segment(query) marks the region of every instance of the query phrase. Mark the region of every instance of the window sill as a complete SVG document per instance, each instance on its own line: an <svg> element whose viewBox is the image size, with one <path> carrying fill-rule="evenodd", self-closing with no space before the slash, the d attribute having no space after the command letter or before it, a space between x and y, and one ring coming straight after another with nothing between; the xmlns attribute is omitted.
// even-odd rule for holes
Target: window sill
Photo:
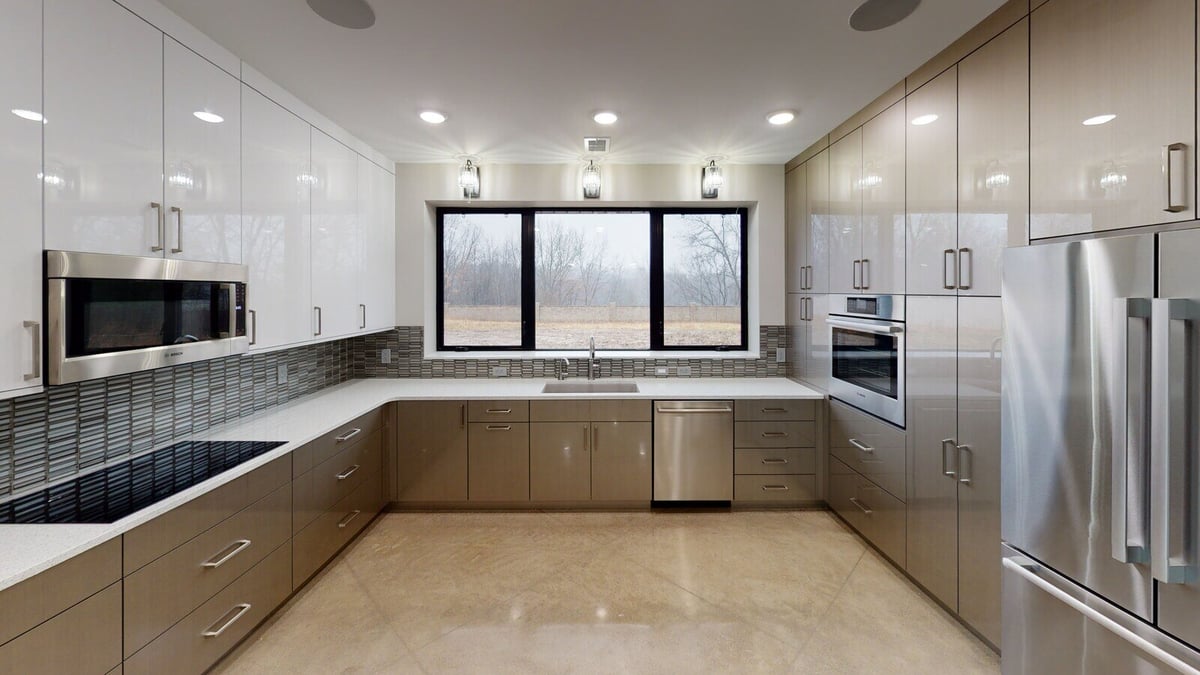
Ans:
<svg viewBox="0 0 1200 675"><path fill-rule="evenodd" d="M587 359L589 355L588 350L524 351L481 351L459 352L430 350L426 349L423 357L428 360L533 360L544 359L548 360L564 358L573 359ZM642 359L646 360L663 359L679 360L684 359L701 359L754 360L760 358L760 351L756 349L742 351L669 351L629 350L597 351L596 359Z"/></svg>

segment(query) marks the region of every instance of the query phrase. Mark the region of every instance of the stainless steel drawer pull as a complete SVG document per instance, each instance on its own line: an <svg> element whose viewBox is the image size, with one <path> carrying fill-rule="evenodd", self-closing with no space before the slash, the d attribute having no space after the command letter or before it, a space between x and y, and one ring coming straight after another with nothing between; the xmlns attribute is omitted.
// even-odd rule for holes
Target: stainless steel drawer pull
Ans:
<svg viewBox="0 0 1200 675"><path fill-rule="evenodd" d="M485 414L511 414L513 409L509 408L507 409L487 409Z"/></svg>
<svg viewBox="0 0 1200 675"><path fill-rule="evenodd" d="M336 437L335 440L338 443L344 442L358 435L362 432L362 428L355 428L342 435Z"/></svg>
<svg viewBox="0 0 1200 675"><path fill-rule="evenodd" d="M339 529L343 529L349 525L361 512L360 510L353 510L339 522L337 526Z"/></svg>
<svg viewBox="0 0 1200 675"><path fill-rule="evenodd" d="M492 431L509 431L512 429L511 425L487 425L485 430Z"/></svg>
<svg viewBox="0 0 1200 675"><path fill-rule="evenodd" d="M788 491L789 487L785 485L764 485L760 487L764 491Z"/></svg>
<svg viewBox="0 0 1200 675"><path fill-rule="evenodd" d="M41 364L42 344L41 324L36 321L28 321L23 321L23 327L32 329L32 369L30 373L24 374L23 379L25 381L35 380L41 377L42 368Z"/></svg>
<svg viewBox="0 0 1200 675"><path fill-rule="evenodd" d="M971 290L973 283L973 251L970 247L959 248L957 259L957 266L958 270L957 274L958 288L961 290Z"/></svg>
<svg viewBox="0 0 1200 675"><path fill-rule="evenodd" d="M769 408L762 408L761 412L765 414L770 413L785 413L789 411L785 408L777 407L771 407Z"/></svg>
<svg viewBox="0 0 1200 675"><path fill-rule="evenodd" d="M200 635L205 638L213 638L218 637L251 609L251 604L247 603L242 603L234 607ZM221 624L219 628L213 629L217 624Z"/></svg>
<svg viewBox="0 0 1200 675"><path fill-rule="evenodd" d="M169 208L171 212L176 214L177 220L177 237L176 246L171 249L171 253L182 253L184 249L183 248L182 236L183 230L183 213L181 207L173 206Z"/></svg>
<svg viewBox="0 0 1200 675"><path fill-rule="evenodd" d="M1174 189L1174 177L1172 155L1177 152L1183 157L1187 147L1184 143L1173 143L1163 147L1163 154L1164 174L1166 185L1166 197L1167 205L1163 210L1167 212L1176 213L1187 210L1186 197L1186 189L1179 190L1181 201L1176 202L1177 193Z"/></svg>
<svg viewBox="0 0 1200 675"><path fill-rule="evenodd" d="M864 258L862 261L862 270L861 289L870 289L870 260Z"/></svg>
<svg viewBox="0 0 1200 675"><path fill-rule="evenodd" d="M848 500L865 514L869 516L873 514L873 510L868 507L860 502L857 498L852 497Z"/></svg>
<svg viewBox="0 0 1200 675"><path fill-rule="evenodd" d="M787 464L790 462L784 458L765 458L761 460L761 464L768 465L774 465Z"/></svg>
<svg viewBox="0 0 1200 675"><path fill-rule="evenodd" d="M367 324L366 311L366 304L359 304L361 315L360 329L365 329Z"/></svg>
<svg viewBox="0 0 1200 675"><path fill-rule="evenodd" d="M761 435L764 438L785 438L789 436L789 434L785 432L762 432Z"/></svg>
<svg viewBox="0 0 1200 675"><path fill-rule="evenodd" d="M851 438L847 440L850 444L859 450L866 453L874 453L875 449L862 443L855 438Z"/></svg>
<svg viewBox="0 0 1200 675"><path fill-rule="evenodd" d="M859 289L863 288L861 280L861 260L854 260L852 264L852 285L854 289Z"/></svg>
<svg viewBox="0 0 1200 675"><path fill-rule="evenodd" d="M943 250L943 288L951 290L956 288L959 273L958 270L958 264L954 249L947 249Z"/></svg>
<svg viewBox="0 0 1200 675"><path fill-rule="evenodd" d="M341 473L336 475L336 478L339 482L347 479L357 471L361 466L357 464L348 468Z"/></svg>
<svg viewBox="0 0 1200 675"><path fill-rule="evenodd" d="M218 568L233 558L251 545L251 540L243 539L234 542L215 557L210 559L202 564L202 567L212 569Z"/></svg>
<svg viewBox="0 0 1200 675"><path fill-rule="evenodd" d="M316 322L316 327L314 332L314 336L319 336L323 333L322 318L322 310L320 306L314 306L314 311Z"/></svg>

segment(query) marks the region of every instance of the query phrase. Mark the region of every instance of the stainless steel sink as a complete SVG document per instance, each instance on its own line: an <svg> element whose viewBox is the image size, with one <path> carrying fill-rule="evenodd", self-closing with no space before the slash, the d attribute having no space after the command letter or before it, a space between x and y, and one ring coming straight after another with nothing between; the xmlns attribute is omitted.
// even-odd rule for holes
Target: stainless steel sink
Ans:
<svg viewBox="0 0 1200 675"><path fill-rule="evenodd" d="M559 393L635 393L639 392L638 384L631 382L609 382L579 381L577 382L549 382L543 387L542 393L552 394Z"/></svg>

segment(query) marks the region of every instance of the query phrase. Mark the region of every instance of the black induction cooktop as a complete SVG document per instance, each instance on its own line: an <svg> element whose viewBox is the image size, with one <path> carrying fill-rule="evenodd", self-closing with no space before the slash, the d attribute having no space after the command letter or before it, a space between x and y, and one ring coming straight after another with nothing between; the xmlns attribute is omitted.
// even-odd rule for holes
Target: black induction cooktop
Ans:
<svg viewBox="0 0 1200 675"><path fill-rule="evenodd" d="M130 460L33 493L23 495L0 504L0 524L36 524L43 523L106 524L115 521L228 470L250 459L283 445L284 441L184 441L134 458Z"/></svg>

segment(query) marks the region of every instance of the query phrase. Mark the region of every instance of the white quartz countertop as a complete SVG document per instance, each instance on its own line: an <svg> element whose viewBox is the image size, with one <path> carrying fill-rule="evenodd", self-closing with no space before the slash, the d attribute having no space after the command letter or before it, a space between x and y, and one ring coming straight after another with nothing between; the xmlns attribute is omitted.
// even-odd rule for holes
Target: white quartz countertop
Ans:
<svg viewBox="0 0 1200 675"><path fill-rule="evenodd" d="M192 440L283 441L287 443L208 480L108 525L38 524L0 525L0 591L16 584L138 526L279 457L388 402L410 400L523 399L567 400L571 399L824 399L825 394L786 378L711 378L605 379L601 382L636 382L640 392L548 394L540 393L547 379L391 379L379 378L350 381L195 435ZM571 383L587 382L581 379L570 379Z"/></svg>

